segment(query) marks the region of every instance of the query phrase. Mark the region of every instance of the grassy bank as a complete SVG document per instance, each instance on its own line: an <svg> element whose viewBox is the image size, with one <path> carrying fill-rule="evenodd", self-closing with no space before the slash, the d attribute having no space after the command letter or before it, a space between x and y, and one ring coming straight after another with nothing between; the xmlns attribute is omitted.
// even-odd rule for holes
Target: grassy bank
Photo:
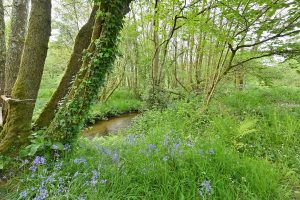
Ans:
<svg viewBox="0 0 300 200"><path fill-rule="evenodd" d="M219 95L214 101L206 112L199 112L199 101L195 99L171 103L164 111L148 111L137 119L126 135L101 138L90 141L82 138L78 144L72 147L74 151L69 153L57 151L55 162L47 157L45 161L38 160L26 163L20 168L26 171L18 180L13 180L12 185L18 183L14 188L15 193L7 195L7 199L28 198L47 196L51 199L200 199L294 199L299 198L299 174L300 170L299 147L300 129L299 125L300 105L299 89L273 88L258 88L249 90Z"/></svg>

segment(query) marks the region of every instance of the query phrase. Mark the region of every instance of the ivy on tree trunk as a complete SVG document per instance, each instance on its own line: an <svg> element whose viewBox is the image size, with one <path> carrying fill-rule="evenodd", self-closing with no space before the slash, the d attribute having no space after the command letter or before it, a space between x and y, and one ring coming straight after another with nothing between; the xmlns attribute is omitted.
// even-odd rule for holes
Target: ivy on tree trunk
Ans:
<svg viewBox="0 0 300 200"><path fill-rule="evenodd" d="M81 75L82 79L79 85L74 85L77 87L73 91L72 98L67 102L64 105L58 112L46 131L46 137L53 141L58 141L64 143L71 143L77 138L83 126L91 106L97 99L99 90L104 85L106 73L111 72L117 53L118 36L123 26L123 19L125 15L129 10L129 5L132 0L103 0L101 3L100 14L103 21L100 37L95 43L95 51L86 58L90 61L86 68L81 71Z"/></svg>

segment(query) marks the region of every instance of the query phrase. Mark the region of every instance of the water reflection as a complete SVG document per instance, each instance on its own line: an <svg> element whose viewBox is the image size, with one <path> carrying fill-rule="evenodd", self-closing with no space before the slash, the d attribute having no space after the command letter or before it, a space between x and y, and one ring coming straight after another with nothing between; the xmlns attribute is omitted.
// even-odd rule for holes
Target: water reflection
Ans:
<svg viewBox="0 0 300 200"><path fill-rule="evenodd" d="M133 118L139 114L137 113L129 113L131 114L126 114L111 118L107 120L100 121L93 125L85 129L82 134L85 137L91 138L108 135L109 134L117 134L118 132L119 131L130 126L131 123Z"/></svg>

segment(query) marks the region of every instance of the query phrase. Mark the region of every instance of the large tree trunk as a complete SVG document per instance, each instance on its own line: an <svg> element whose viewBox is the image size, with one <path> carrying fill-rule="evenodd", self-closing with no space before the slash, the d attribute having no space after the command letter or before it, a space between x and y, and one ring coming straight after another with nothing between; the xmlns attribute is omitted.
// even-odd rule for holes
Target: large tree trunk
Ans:
<svg viewBox="0 0 300 200"><path fill-rule="evenodd" d="M5 28L4 13L3 2L4 1L0 0L0 94L3 94L5 85L4 83L5 75L5 69L6 51L5 32ZM2 110L2 106L0 102L0 113L1 115ZM2 123L2 119L0 119L0 123L1 123ZM2 102L1 100L0 101L1 102ZM1 126L2 124L0 124Z"/></svg>
<svg viewBox="0 0 300 200"><path fill-rule="evenodd" d="M67 94L71 85L72 81L78 72L82 64L83 51L88 48L89 44L91 43L91 39L93 30L93 27L95 23L95 17L99 6L95 5L88 21L80 30L75 40L74 49L73 47L73 52L67 66L63 76L58 87L51 97L50 101L46 105L43 109L42 112L36 121L35 124L36 127L39 128L47 127L50 123L54 116L59 104Z"/></svg>
<svg viewBox="0 0 300 200"><path fill-rule="evenodd" d="M96 44L96 48L90 59L89 65L85 66L83 79L80 84L76 89L73 94L69 94L73 97L70 101L66 102L62 108L58 112L48 128L46 132L46 137L53 141L59 141L65 143L69 143L73 141L78 137L79 133L82 128L85 121L91 105L97 99L99 90L104 84L105 78L107 73L110 72L117 54L117 42L120 30L122 29L123 23L123 18L125 13L129 12L129 4L131 0L122 1L118 0L112 0L110 1L105 1L101 2L101 10L104 14L100 37L95 43Z"/></svg>
<svg viewBox="0 0 300 200"><path fill-rule="evenodd" d="M13 3L11 19L10 35L9 37L7 54L5 70L5 88L4 95L11 95L12 88L17 78L18 73L21 61L22 53L24 45L25 40L25 36L27 29L28 10L28 6L29 0L14 0Z"/></svg>
<svg viewBox="0 0 300 200"><path fill-rule="evenodd" d="M32 5L29 23L28 33L26 39L19 72L17 79L12 91L12 99L8 100L9 107L7 121L0 135L0 153L4 153L13 148L17 147L26 142L31 130L31 122L34 108L43 72L45 60L47 54L49 38L51 33L51 0L32 0Z"/></svg>

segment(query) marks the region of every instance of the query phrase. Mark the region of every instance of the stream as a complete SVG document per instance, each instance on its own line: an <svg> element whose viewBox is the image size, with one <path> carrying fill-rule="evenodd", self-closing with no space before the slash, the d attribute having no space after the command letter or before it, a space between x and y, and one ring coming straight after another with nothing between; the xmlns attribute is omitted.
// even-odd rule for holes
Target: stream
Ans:
<svg viewBox="0 0 300 200"><path fill-rule="evenodd" d="M95 137L105 136L111 134L116 134L126 128L130 126L134 117L135 117L139 114L137 113L128 113L130 114L125 114L115 117L110 118L107 120L103 120L99 121L92 125L88 127L83 131L82 136L89 138L91 138L91 139Z"/></svg>

